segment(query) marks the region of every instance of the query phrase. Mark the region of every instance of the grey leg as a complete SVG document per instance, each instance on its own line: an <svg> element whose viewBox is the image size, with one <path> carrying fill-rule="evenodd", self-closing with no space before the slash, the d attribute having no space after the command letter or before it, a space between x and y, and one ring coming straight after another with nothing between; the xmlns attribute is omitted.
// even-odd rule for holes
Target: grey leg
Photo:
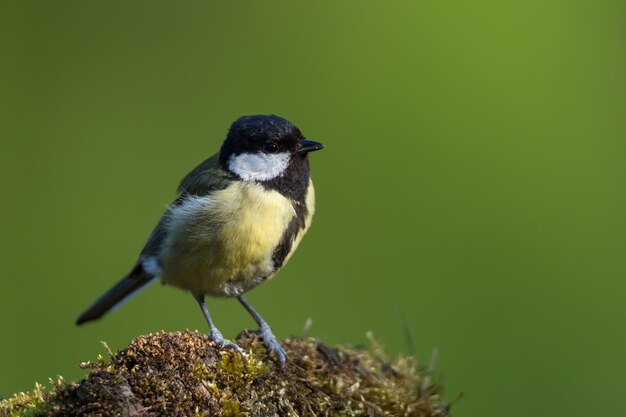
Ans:
<svg viewBox="0 0 626 417"><path fill-rule="evenodd" d="M199 304L211 330L210 339L217 344L221 348L229 348L241 353L242 351L240 347L235 344L230 342L224 338L222 334L217 328L214 324L211 318L207 307L206 306L203 295L194 295L194 296Z"/></svg>
<svg viewBox="0 0 626 417"><path fill-rule="evenodd" d="M242 296L237 297L240 302L253 317L259 326L260 335L270 354L275 353L279 361L280 367L283 368L285 364L287 356L268 324Z"/></svg>

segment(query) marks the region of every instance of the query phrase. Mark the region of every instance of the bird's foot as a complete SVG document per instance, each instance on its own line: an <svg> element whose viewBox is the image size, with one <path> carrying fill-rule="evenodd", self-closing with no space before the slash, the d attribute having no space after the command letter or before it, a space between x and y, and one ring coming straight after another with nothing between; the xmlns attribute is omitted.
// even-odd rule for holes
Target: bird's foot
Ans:
<svg viewBox="0 0 626 417"><path fill-rule="evenodd" d="M266 324L260 327L258 331L270 355L273 353L277 356L279 363L281 369L284 368L286 361L287 357L286 353L273 333L270 327Z"/></svg>
<svg viewBox="0 0 626 417"><path fill-rule="evenodd" d="M224 338L222 334L217 329L213 329L209 338L212 342L216 343L220 349L230 349L234 351L239 353L243 353L243 350L236 344L231 342Z"/></svg>

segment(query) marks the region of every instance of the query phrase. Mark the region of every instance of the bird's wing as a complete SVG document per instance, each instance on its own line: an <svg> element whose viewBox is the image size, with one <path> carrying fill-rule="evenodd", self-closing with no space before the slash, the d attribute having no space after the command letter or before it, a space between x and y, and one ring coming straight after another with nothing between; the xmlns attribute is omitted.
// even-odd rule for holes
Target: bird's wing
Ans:
<svg viewBox="0 0 626 417"><path fill-rule="evenodd" d="M161 218L156 226L150 235L144 247L141 252L140 259L144 259L158 255L160 251L161 245L166 235L167 230L166 225L167 211Z"/></svg>
<svg viewBox="0 0 626 417"><path fill-rule="evenodd" d="M221 168L219 164L219 152L212 156L200 164L184 177L179 185L178 190L181 196L188 195L206 195L216 190L225 188L230 181L234 179L233 176Z"/></svg>
<svg viewBox="0 0 626 417"><path fill-rule="evenodd" d="M137 261L131 272L97 300L77 319L76 323L78 324L97 319L106 313L118 307L136 293L145 287L158 276L159 263L158 256L167 233L168 212L171 208L182 204L190 195L205 196L217 190L226 188L234 178L228 173L219 167L219 154L215 154L203 162L182 179L178 189L180 195L168 208L152 232Z"/></svg>
<svg viewBox="0 0 626 417"><path fill-rule="evenodd" d="M234 177L219 167L219 152L212 156L201 163L183 178L178 188L179 196L169 207L175 207L183 203L186 197L190 195L202 196L207 195L214 191L226 188ZM167 218L168 208L149 237L147 242L141 253L142 258L158 255L160 251L161 245L167 233Z"/></svg>

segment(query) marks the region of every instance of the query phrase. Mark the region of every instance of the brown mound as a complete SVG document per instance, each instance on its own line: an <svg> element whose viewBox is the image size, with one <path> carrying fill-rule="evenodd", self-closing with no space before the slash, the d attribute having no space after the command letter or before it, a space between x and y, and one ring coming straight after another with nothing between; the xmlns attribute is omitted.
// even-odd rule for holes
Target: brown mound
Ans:
<svg viewBox="0 0 626 417"><path fill-rule="evenodd" d="M330 348L312 339L288 339L282 343L290 359L281 371L276 363L268 358L261 342L254 333L243 333L236 342L246 351L245 356L228 350L222 352L200 332L185 331L174 333L161 332L138 337L125 349L112 356L109 363L82 364L92 370L82 381L58 388L45 399L45 406L39 408L45 415L60 416L344 416L444 416L449 413L440 396L441 387L428 383L429 379L412 368L412 360L407 358L389 364L377 346L368 351ZM28 415L38 415L32 407ZM21 415L20 409L12 409L16 415Z"/></svg>

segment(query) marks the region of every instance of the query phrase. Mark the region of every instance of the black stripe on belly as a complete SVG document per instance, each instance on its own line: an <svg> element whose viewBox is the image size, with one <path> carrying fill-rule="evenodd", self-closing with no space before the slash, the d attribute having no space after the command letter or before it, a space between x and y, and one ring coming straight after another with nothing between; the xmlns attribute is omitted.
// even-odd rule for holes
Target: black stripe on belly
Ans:
<svg viewBox="0 0 626 417"><path fill-rule="evenodd" d="M299 232L305 228L305 221L308 214L308 208L304 202L296 201L292 203L296 213L296 215L292 218L282 236L281 239L272 256L273 266L274 264L274 271L280 268L291 251L293 243Z"/></svg>

